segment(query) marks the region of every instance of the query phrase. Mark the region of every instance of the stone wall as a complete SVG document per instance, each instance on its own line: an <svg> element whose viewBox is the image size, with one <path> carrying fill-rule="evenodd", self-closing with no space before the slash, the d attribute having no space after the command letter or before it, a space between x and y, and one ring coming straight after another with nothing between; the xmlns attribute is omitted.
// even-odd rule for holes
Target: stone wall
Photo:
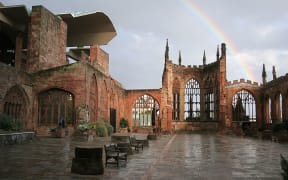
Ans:
<svg viewBox="0 0 288 180"><path fill-rule="evenodd" d="M184 131L208 131L215 132L219 130L219 122L215 121L204 121L192 122L174 121L172 122L173 130L173 131L177 132Z"/></svg>
<svg viewBox="0 0 288 180"><path fill-rule="evenodd" d="M76 126L80 120L95 122L101 119L105 120L110 121L110 108L115 108L117 112L116 117L119 125L120 118L124 116L124 89L115 81L111 78L106 76L100 72L91 65L86 61L80 61L76 63L34 73L35 84L34 88L34 96L36 96L40 93L49 89L55 88L67 91L73 94L74 100L74 106L75 110L74 112L75 122ZM37 120L38 116L38 102L36 98L33 104L33 119Z"/></svg>
<svg viewBox="0 0 288 180"><path fill-rule="evenodd" d="M90 58L91 64L97 67L97 65L100 65L102 71L105 75L109 75L109 55L104 51L97 45L95 45L90 47Z"/></svg>
<svg viewBox="0 0 288 180"><path fill-rule="evenodd" d="M43 7L41 6L33 6L31 16L31 23L29 27L28 40L28 57L26 67L26 72L34 72L66 64L66 51L67 31L67 27L66 23Z"/></svg>

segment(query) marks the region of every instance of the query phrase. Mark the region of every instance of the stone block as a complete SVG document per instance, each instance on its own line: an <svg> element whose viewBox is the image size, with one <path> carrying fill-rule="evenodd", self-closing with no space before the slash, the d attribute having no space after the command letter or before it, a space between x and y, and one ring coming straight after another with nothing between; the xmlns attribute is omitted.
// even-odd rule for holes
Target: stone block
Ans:
<svg viewBox="0 0 288 180"><path fill-rule="evenodd" d="M99 175L104 173L104 167L102 157L103 148L87 147L76 147L75 150L75 158L72 159L72 163L71 172L83 175Z"/></svg>

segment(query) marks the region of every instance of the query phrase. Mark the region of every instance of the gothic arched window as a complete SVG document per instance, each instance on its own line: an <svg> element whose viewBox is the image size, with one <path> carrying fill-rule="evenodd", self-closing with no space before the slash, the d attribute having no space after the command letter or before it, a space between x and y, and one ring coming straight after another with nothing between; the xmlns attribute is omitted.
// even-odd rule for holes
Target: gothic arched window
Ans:
<svg viewBox="0 0 288 180"><path fill-rule="evenodd" d="M175 120L180 120L180 83L179 79L175 79L173 83L173 102L172 119Z"/></svg>
<svg viewBox="0 0 288 180"><path fill-rule="evenodd" d="M255 122L256 120L256 105L255 100L252 94L245 90L242 90L238 92L233 96L233 103L232 101L233 111L233 120L236 121L246 121Z"/></svg>
<svg viewBox="0 0 288 180"><path fill-rule="evenodd" d="M159 105L157 101L152 97L146 94L145 94L136 99L135 101L132 110L132 118L133 116L132 126L135 127L155 126L156 120L158 119L159 115Z"/></svg>
<svg viewBox="0 0 288 180"><path fill-rule="evenodd" d="M215 102L214 97L214 93L212 92L209 92L205 93L205 113L207 117L207 119L211 120L214 119L214 112L215 114L214 110L215 106L214 104Z"/></svg>
<svg viewBox="0 0 288 180"><path fill-rule="evenodd" d="M38 103L39 109L39 125L52 126L56 126L60 123L63 118L65 122L67 124L72 124L73 122L73 99L74 99L72 94L66 91L58 89L50 89L39 94L39 105Z"/></svg>
<svg viewBox="0 0 288 180"><path fill-rule="evenodd" d="M265 110L265 114L264 116L265 122L266 124L270 124L272 123L271 110L271 98L267 95L265 99L265 103L264 106Z"/></svg>
<svg viewBox="0 0 288 180"><path fill-rule="evenodd" d="M200 119L200 89L199 82L194 79L192 79L188 81L185 87L185 100L184 105L185 107L184 112L184 116L185 120L195 120Z"/></svg>
<svg viewBox="0 0 288 180"><path fill-rule="evenodd" d="M25 92L21 87L15 86L9 90L5 96L4 101L4 105L3 109L5 114L9 115L11 117L15 120L20 122L20 121L24 122L26 117L26 107L28 102L26 98L27 96Z"/></svg>
<svg viewBox="0 0 288 180"><path fill-rule="evenodd" d="M282 94L280 93L278 97L278 100L276 102L278 101L277 106L276 106L278 110L278 117L281 122L283 121L283 111L282 107L283 109L282 103L283 99L282 101Z"/></svg>

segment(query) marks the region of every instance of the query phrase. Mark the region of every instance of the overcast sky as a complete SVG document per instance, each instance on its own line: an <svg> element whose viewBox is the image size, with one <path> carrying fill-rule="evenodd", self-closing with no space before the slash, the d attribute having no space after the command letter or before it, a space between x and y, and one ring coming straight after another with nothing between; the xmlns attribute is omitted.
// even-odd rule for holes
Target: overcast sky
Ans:
<svg viewBox="0 0 288 180"><path fill-rule="evenodd" d="M227 80L230 81L242 78L258 82L262 81L261 75L263 62L266 66L267 79L272 80L272 65L276 67L277 76L284 76L288 71L288 0L243 0L239 1L233 0L140 0L61 0L32 0L28 1L22 0L2 0L3 5L14 5L25 4L28 10L34 5L42 5L55 14L71 12L101 11L108 15L115 27L117 35L109 44L101 47L110 55L110 73L112 77L122 83L126 89L147 89L160 88L164 61L164 54L167 37L169 39L170 57L174 63L178 63L178 54L181 49L182 65L201 65L204 48L206 50L207 63L215 61L217 45L225 41L227 48Z"/></svg>

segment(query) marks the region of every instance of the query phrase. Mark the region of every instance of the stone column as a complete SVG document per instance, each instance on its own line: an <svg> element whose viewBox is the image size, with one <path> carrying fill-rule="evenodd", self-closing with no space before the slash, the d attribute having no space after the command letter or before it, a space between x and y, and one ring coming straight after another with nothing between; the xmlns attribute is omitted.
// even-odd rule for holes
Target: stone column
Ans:
<svg viewBox="0 0 288 180"><path fill-rule="evenodd" d="M22 58L22 49L23 41L23 37L22 33L19 32L19 33L16 38L15 49L15 67L19 69L21 68Z"/></svg>

